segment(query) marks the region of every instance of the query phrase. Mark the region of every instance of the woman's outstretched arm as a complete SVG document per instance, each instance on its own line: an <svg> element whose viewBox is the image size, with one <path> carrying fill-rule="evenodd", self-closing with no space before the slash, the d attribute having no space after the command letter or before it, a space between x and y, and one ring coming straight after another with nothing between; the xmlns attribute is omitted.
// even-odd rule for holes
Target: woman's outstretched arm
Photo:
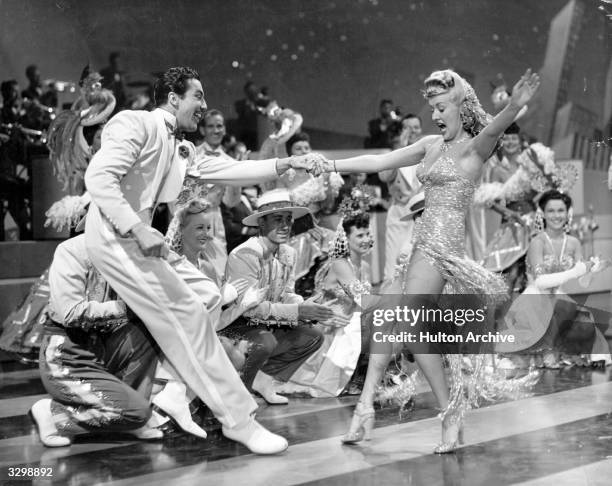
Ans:
<svg viewBox="0 0 612 486"><path fill-rule="evenodd" d="M371 155L364 155L335 161L327 166L327 171L333 171L351 173L355 173L364 172L368 173L418 164L425 155L427 147L432 144L435 140L440 139L440 135L431 135L422 138L413 144L406 147L383 154Z"/></svg>
<svg viewBox="0 0 612 486"><path fill-rule="evenodd" d="M528 69L513 88L510 102L474 139L472 143L474 149L480 158L484 161L488 160L499 139L503 134L505 130L514 120L520 111L531 99L537 90L540 83L539 76Z"/></svg>

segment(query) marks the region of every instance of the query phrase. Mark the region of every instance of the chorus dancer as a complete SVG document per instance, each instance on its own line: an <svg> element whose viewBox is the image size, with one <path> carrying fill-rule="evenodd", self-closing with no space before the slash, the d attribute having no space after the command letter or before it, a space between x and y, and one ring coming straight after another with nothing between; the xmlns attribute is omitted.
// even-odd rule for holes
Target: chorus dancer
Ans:
<svg viewBox="0 0 612 486"><path fill-rule="evenodd" d="M504 294L506 285L501 278L489 272L465 256L465 217L485 162L491 155L504 131L533 96L539 85L539 77L528 69L514 87L510 104L492 120L484 111L472 87L462 77L450 70L433 72L425 81L425 96L431 109L433 122L440 128L441 135L426 136L410 146L385 154L360 156L343 160L328 161L317 170L345 172L373 172L419 164L417 174L425 189L425 207L422 217L415 227L413 253L404 278L404 293L440 295L448 285L453 293L465 293L486 295L493 300L495 294ZM452 365L452 383L449 391L443 367L442 356L433 354L416 354L415 358L432 388L442 412L442 443L434 449L436 453L449 453L457 447L464 414L469 405L462 382L460 362ZM390 358L389 354L371 354L365 384L349 430L342 440L346 443L355 443L369 438L374 420L373 404L376 390ZM400 288L400 283L396 281L387 293Z"/></svg>
<svg viewBox="0 0 612 486"><path fill-rule="evenodd" d="M49 270L48 267L30 289L28 293L2 323L0 337L0 349L9 353L20 361L27 363L34 363L38 361L39 352L44 332L44 325L46 321L49 301ZM55 155L60 159L73 160L71 169L65 172L73 175L72 179L63 181L70 187L74 186L73 182L79 178L78 167L81 167L80 181L82 187L82 180L88 159L79 158L79 154L85 154L89 157L93 156L100 147L103 122L92 125L83 125L81 135L78 129L81 125L75 125L73 120L73 128L66 131L61 137L64 141L63 148L63 156ZM56 230L61 231L64 227L71 228L76 225L83 216L90 201L90 195L86 192L79 196L66 196L53 204L46 214L48 218L45 226L51 224ZM78 114L73 114L77 123L80 118ZM80 139L86 144L87 148L81 147ZM70 120L69 116L63 116L63 121ZM69 145L69 139L73 139L72 145ZM52 126L59 130L54 122ZM110 106L115 107L113 102ZM66 122L65 127L70 125Z"/></svg>
<svg viewBox="0 0 612 486"><path fill-rule="evenodd" d="M341 218L331 245L330 258L324 262L315 277L315 294L313 298L318 303L330 305L347 318L349 324L335 327L317 323L315 327L323 334L324 340L321 348L300 366L286 383L276 388L282 393L306 393L315 398L336 397L349 387L349 383L357 367L360 356L367 351L369 329L362 327L361 306L362 296L371 293L371 268L365 257L373 247L374 243L370 230L369 206L373 199L361 187L354 187L351 196L345 197L338 208Z"/></svg>
<svg viewBox="0 0 612 486"><path fill-rule="evenodd" d="M192 144L178 141L177 132L194 131L207 106L198 73L190 68L178 67L167 70L155 84L156 109L151 112L126 110L115 115L106 125L102 137L102 147L90 163L85 176L85 182L92 199L86 221L85 237L89 256L104 278L143 322L181 378L211 410L221 423L224 436L243 444L253 452L261 454L280 453L289 446L286 440L262 427L253 417L257 405L243 384L223 349L215 332L215 325L221 310L221 297L217 285L190 263L170 253L162 235L150 226L153 210L158 203L175 201L181 189L188 161L195 150ZM226 161L210 163L200 171L200 177L211 183L246 185L276 178L290 167L308 169L321 160L321 156L312 155L248 163Z"/></svg>
<svg viewBox="0 0 612 486"><path fill-rule="evenodd" d="M595 324L592 311L578 304L561 290L562 285L576 279L581 286L588 287L593 274L606 268L610 262L595 257L584 262L580 240L568 234L571 223L572 198L555 189L543 192L538 201L539 208L536 214L536 222L539 232L532 240L528 249L527 260L528 287L514 302L504 317L502 326L504 332L514 336L514 343L498 344L497 351L505 353L521 351L520 355L529 354L542 355L542 367L559 369L565 360L570 364L587 364L597 367L604 367L612 364L609 346L602 332ZM579 356L586 355L586 362ZM514 364L523 360L513 359ZM559 359L561 354L565 356L564 360Z"/></svg>
<svg viewBox="0 0 612 486"><path fill-rule="evenodd" d="M149 398L157 356L155 345L148 332L126 307L92 265L87 254L84 235L79 235L60 244L57 248L49 271L50 293L49 316L45 323L40 352L39 368L43 385L51 397L38 400L30 411L37 426L41 442L48 447L70 446L74 435L101 432L129 432L143 439L162 439L162 432L151 428L148 423L151 413Z"/></svg>

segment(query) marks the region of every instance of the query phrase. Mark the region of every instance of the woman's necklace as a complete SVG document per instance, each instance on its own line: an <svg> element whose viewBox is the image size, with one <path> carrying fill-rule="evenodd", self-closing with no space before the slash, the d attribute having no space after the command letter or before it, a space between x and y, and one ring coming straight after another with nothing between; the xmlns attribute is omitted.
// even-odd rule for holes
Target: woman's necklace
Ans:
<svg viewBox="0 0 612 486"><path fill-rule="evenodd" d="M567 241L567 234L563 234L563 239L559 256L557 256L555 247L551 238L546 231L544 231L544 235L545 235L550 245L553 252L553 256L560 262L563 257L565 252Z"/></svg>
<svg viewBox="0 0 612 486"><path fill-rule="evenodd" d="M470 139L469 135L464 135L464 136L457 140L449 142L444 141L441 146L440 148L441 152L447 152L454 146L462 143Z"/></svg>
<svg viewBox="0 0 612 486"><path fill-rule="evenodd" d="M359 262L359 266L355 265L350 256L348 256L347 259L349 263L352 268L354 273L357 280L361 280L362 268L362 261Z"/></svg>

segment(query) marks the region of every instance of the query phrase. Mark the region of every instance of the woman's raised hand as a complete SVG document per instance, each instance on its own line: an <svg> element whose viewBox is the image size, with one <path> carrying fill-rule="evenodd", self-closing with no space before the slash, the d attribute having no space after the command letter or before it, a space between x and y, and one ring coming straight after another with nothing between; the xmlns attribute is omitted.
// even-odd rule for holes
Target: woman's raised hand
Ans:
<svg viewBox="0 0 612 486"><path fill-rule="evenodd" d="M525 73L515 85L512 90L512 93L510 103L520 109L529 102L537 90L540 84L540 79L537 73L532 73L531 69L528 69Z"/></svg>

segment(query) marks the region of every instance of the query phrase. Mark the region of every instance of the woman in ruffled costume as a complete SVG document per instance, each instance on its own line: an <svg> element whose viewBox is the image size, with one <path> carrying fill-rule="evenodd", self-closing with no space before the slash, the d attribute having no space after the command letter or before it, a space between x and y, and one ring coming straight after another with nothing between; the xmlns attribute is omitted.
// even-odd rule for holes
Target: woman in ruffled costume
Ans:
<svg viewBox="0 0 612 486"><path fill-rule="evenodd" d="M317 262L322 262L328 255L330 242L334 234L332 229L320 226L318 216L323 208L331 208L344 182L340 174L323 174L315 176L303 170L290 169L280 177L273 187L280 187L289 190L293 204L310 208L311 213L295 221L293 227L293 235L288 244L297 251L298 258L295 269L296 279L296 291L305 297L310 296L313 290L311 281L317 266ZM304 155L311 151L309 135L300 131L303 119L301 115L289 109L280 109L275 102L271 102L264 112L273 124L275 130L264 142L260 150L260 158L283 157L287 155Z"/></svg>
<svg viewBox="0 0 612 486"><path fill-rule="evenodd" d="M86 143L83 133L86 128L105 122L113 112L116 102L112 92L106 89L102 89L100 73L90 71L89 64L84 70L79 81L80 89L80 96L73 104L70 110L66 110L58 115L49 128L48 145L50 152L50 158L54 168L55 175L63 185L63 189L68 191L72 195L80 196L84 191L84 174L92 155L90 145Z"/></svg>
<svg viewBox="0 0 612 486"><path fill-rule="evenodd" d="M485 162L491 155L504 131L532 97L539 85L539 77L528 70L514 87L510 103L493 120L484 112L472 87L455 72L447 70L435 72L425 80L425 94L432 111L432 120L441 130L442 136L428 136L407 147L383 155L367 155L339 161L328 161L321 170L347 172L371 172L419 164L417 175L425 187L425 209L414 230L414 247L409 267L404 276L405 293L436 296L444 292L482 295L485 301L496 301L506 292L506 286L501 278L485 269L465 256L465 218ZM475 357L472 373L463 375L461 355L448 355L451 375L450 391L446 380L442 356L433 354L416 354L415 358L431 387L442 411L442 442L435 450L436 454L452 452L460 440L463 416L470 407L475 405L479 395L485 393L482 357ZM348 433L343 438L344 443L355 443L369 438L374 422L373 403L378 385L390 360L390 352L386 354L371 354L365 384ZM400 292L397 281L395 294ZM393 293L393 287L386 292Z"/></svg>
<svg viewBox="0 0 612 486"><path fill-rule="evenodd" d="M277 388L279 393L306 393L313 397L337 397L347 386L356 368L362 349L368 344L368 335L362 336L367 329L362 329L360 304L362 296L371 292L371 268L364 258L373 246L373 239L369 229L370 224L368 211L370 199L368 195L357 186L351 196L344 199L340 206L339 212L342 217L333 240L330 257L317 272L315 279L315 301L322 304L330 304L351 321L346 326L337 328L324 325L315 326L324 334L324 344L292 376L288 382Z"/></svg>
<svg viewBox="0 0 612 486"><path fill-rule="evenodd" d="M552 188L558 188L563 192L569 191L577 179L577 172L572 165L559 166L554 160L554 151L540 143L535 143L520 151L520 142L514 133L519 131L514 123L504 137L504 156L493 170L494 180L479 187L474 196L474 205L486 205L503 215L502 224L487 247L482 265L489 270L502 273L508 282L509 293L516 290L522 291L525 286L518 283L525 278L525 258L531 237L534 232L533 224L536 206L534 201L539 193Z"/></svg>
<svg viewBox="0 0 612 486"><path fill-rule="evenodd" d="M99 73L89 73L89 67L86 67L80 80L81 94L70 110L60 113L50 126L48 144L55 173L65 189L72 194L53 204L47 213L48 219L45 225L53 225L59 232L65 227L71 228L82 218L89 203L89 195L83 192L83 175L92 156L100 147L100 138L103 124L115 108L115 101L111 91L101 89ZM48 269L42 275L17 307L3 322L0 338L0 349L11 353L23 362L37 362L49 296Z"/></svg>
<svg viewBox="0 0 612 486"><path fill-rule="evenodd" d="M501 272L508 283L509 292L513 291L517 285L520 292L524 286L522 282L525 272L525 257L531 234L528 218L536 211L533 199L537 193L529 185L514 192L500 190L504 185L518 170L522 170L519 160L522 150L518 124L514 123L504 133L500 151L491 158L492 167L491 174L491 182L481 184L474 197L475 205L485 205L502 216L500 228L494 233L492 241L486 247L481 264L487 269L494 272Z"/></svg>
<svg viewBox="0 0 612 486"><path fill-rule="evenodd" d="M52 205L46 213L47 219L44 226L53 226L58 232L66 228L73 228L85 214L91 198L84 188L84 175L90 160L100 147L102 126L112 114L116 105L116 101L111 91L102 87L100 73L90 71L89 64L84 69L79 82L80 88L80 95L69 110L64 111L58 115L49 128L48 145L55 175L69 194Z"/></svg>
<svg viewBox="0 0 612 486"><path fill-rule="evenodd" d="M527 258L529 284L523 293L513 303L503 320L504 332L515 335L515 342L501 344L496 348L500 352L514 352L521 351L525 354L543 355L543 366L550 368L561 368L560 353L565 354L570 364L576 361L576 355L585 355L586 364L592 363L601 366L612 364L609 346L600 329L595 325L590 311L575 302L559 288L564 284L575 279L584 287L588 287L592 275L606 267L608 262L599 258L583 261L581 244L578 239L568 234L571 218L571 198L555 189L543 193L539 199L536 221L540 231L530 243Z"/></svg>

